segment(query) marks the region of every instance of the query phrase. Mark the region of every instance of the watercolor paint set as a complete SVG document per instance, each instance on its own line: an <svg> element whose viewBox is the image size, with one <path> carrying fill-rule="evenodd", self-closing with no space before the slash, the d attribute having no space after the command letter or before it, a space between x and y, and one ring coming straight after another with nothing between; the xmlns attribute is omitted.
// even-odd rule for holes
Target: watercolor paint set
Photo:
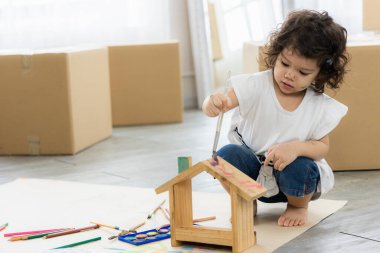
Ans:
<svg viewBox="0 0 380 253"><path fill-rule="evenodd" d="M124 235L118 237L118 240L138 246L139 245L141 245L158 241L170 238L170 226L161 227L158 231L155 229Z"/></svg>

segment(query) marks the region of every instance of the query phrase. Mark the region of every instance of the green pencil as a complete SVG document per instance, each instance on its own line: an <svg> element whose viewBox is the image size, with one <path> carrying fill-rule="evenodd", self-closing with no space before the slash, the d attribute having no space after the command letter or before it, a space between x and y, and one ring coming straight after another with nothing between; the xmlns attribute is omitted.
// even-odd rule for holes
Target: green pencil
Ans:
<svg viewBox="0 0 380 253"><path fill-rule="evenodd" d="M8 223L6 223L0 226L0 231L4 230L8 225Z"/></svg>
<svg viewBox="0 0 380 253"><path fill-rule="evenodd" d="M51 234L51 232L49 233L45 233L33 235L25 236L25 238L23 238L23 240L34 239L43 237L49 234Z"/></svg>
<svg viewBox="0 0 380 253"><path fill-rule="evenodd" d="M38 234L27 235L11 237L9 240L9 241L13 241L26 240L40 238L44 237L50 234L56 233L62 231L66 230L68 229L64 229L62 230L61 230L50 232Z"/></svg>
<svg viewBox="0 0 380 253"><path fill-rule="evenodd" d="M94 238L78 242L62 246L55 248L52 249L57 249L68 248L73 247L84 244L92 242L99 240L101 240L101 237L98 237Z"/></svg>
<svg viewBox="0 0 380 253"><path fill-rule="evenodd" d="M26 240L40 238L45 236L49 234L50 233L42 233L44 234L29 235L14 237L10 238L9 241L13 241Z"/></svg>

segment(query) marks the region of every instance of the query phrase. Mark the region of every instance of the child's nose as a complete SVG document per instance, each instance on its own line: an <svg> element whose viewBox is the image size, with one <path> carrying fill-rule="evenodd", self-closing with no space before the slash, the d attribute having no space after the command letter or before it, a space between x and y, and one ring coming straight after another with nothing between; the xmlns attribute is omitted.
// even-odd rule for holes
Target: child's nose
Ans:
<svg viewBox="0 0 380 253"><path fill-rule="evenodd" d="M289 79L290 80L294 80L295 78L295 76L292 70L288 70L285 74L285 78Z"/></svg>

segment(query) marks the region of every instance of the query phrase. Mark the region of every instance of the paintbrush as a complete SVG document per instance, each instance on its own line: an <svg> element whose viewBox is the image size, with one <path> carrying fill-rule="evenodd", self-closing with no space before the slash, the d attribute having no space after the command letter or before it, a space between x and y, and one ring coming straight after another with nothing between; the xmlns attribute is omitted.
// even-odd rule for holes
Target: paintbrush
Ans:
<svg viewBox="0 0 380 253"><path fill-rule="evenodd" d="M148 220L152 218L152 217L160 208L165 202L167 200L163 200L149 215L148 213L147 220Z"/></svg>
<svg viewBox="0 0 380 253"><path fill-rule="evenodd" d="M165 218L169 221L170 221L170 213L169 213L161 206L160 205L160 210L161 210Z"/></svg>
<svg viewBox="0 0 380 253"><path fill-rule="evenodd" d="M212 153L212 157L215 162L218 162L217 157L216 150L218 145L221 128L224 113L223 111L223 107L219 114L217 124L214 140L213 148ZM231 71L229 71L227 75L225 92L224 93L226 96L228 88L230 80L231 75Z"/></svg>
<svg viewBox="0 0 380 253"><path fill-rule="evenodd" d="M90 223L98 225L101 227L105 227L117 230L122 230L120 227L116 226L115 226L104 224L94 222L90 222Z"/></svg>
<svg viewBox="0 0 380 253"><path fill-rule="evenodd" d="M136 233L136 229L140 228L141 226L145 225L145 222L141 223L137 225L132 228L125 230L122 231L117 235L112 236L107 239L111 240L117 238L118 236L122 236L130 233Z"/></svg>

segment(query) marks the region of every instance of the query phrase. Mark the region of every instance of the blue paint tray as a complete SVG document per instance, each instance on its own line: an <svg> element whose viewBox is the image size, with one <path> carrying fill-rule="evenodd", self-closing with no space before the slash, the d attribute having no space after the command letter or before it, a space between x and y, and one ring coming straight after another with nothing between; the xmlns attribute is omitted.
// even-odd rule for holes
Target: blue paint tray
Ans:
<svg viewBox="0 0 380 253"><path fill-rule="evenodd" d="M118 235L118 240L137 246L162 240L170 238L170 226L166 226L161 228L162 229L168 229L169 231L168 233L160 234L160 233L155 236L149 236L143 239L138 239L137 240L136 235L142 234L146 234L150 232L157 232L157 230L155 229L144 231L137 233L133 233L125 235L119 236Z"/></svg>

